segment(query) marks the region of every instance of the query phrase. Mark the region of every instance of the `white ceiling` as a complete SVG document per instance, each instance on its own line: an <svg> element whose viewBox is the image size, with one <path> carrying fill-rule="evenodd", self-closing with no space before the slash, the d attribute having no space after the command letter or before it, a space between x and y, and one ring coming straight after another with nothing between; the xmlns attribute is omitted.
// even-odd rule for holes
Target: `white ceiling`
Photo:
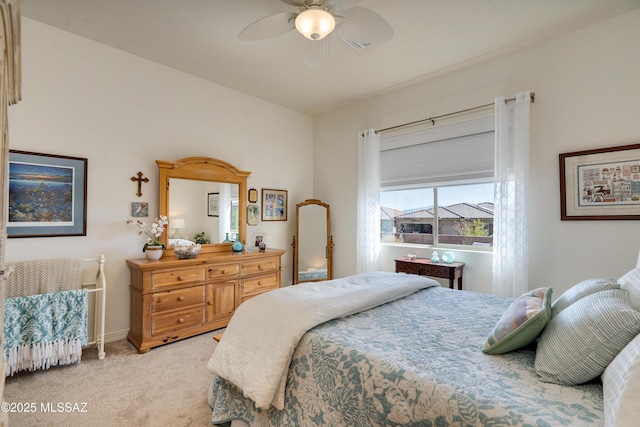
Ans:
<svg viewBox="0 0 640 427"><path fill-rule="evenodd" d="M316 115L361 100L395 86L425 78L525 46L548 37L640 7L640 0L364 0L358 5L373 10L386 19L394 30L394 36L390 41L372 45L358 52L337 38L332 39L331 53L319 69L308 68L298 56L297 33L292 31L270 39L250 42L238 41L237 34L247 25L264 16L296 9L280 0L20 0L23 16L102 43L279 105L311 115Z"/></svg>

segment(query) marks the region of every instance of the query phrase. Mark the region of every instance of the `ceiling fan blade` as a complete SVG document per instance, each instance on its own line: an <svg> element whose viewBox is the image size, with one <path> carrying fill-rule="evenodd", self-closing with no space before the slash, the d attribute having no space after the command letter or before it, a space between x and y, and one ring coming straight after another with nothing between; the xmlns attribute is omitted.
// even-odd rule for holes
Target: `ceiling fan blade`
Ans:
<svg viewBox="0 0 640 427"><path fill-rule="evenodd" d="M332 36L331 34L320 40L309 40L300 33L298 40L300 54L304 63L312 68L319 68L320 66L328 55L330 48Z"/></svg>
<svg viewBox="0 0 640 427"><path fill-rule="evenodd" d="M342 14L343 18L339 25L336 26L335 34L341 37L350 40L363 43L370 43L386 41L393 37L393 30L387 21L378 14L369 9L356 6L347 10Z"/></svg>
<svg viewBox="0 0 640 427"><path fill-rule="evenodd" d="M238 35L238 39L242 41L252 41L265 39L279 35L289 31L295 28L295 21L296 13L284 12L262 18L250 24L241 31Z"/></svg>
<svg viewBox="0 0 640 427"><path fill-rule="evenodd" d="M283 2L290 5L298 7L305 6L305 0L280 0Z"/></svg>
<svg viewBox="0 0 640 427"><path fill-rule="evenodd" d="M361 0L333 0L333 10L336 12L340 12L345 11L353 7L357 4L361 2Z"/></svg>

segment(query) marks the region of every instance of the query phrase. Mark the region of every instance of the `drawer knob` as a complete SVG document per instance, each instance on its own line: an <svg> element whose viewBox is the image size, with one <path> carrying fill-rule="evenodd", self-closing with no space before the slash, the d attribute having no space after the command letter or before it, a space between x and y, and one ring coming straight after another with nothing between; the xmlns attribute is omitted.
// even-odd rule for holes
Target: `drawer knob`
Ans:
<svg viewBox="0 0 640 427"><path fill-rule="evenodd" d="M158 298L157 303L162 303L162 298Z"/></svg>
<svg viewBox="0 0 640 427"><path fill-rule="evenodd" d="M182 295L178 297L178 301L184 301L184 295L183 297Z"/></svg>
<svg viewBox="0 0 640 427"><path fill-rule="evenodd" d="M258 281L257 285L258 283L258 286L262 286L262 281Z"/></svg>
<svg viewBox="0 0 640 427"><path fill-rule="evenodd" d="M259 264L258 267L259 270L263 270L264 268L262 264Z"/></svg>
<svg viewBox="0 0 640 427"><path fill-rule="evenodd" d="M224 269L220 272L223 274L228 274L228 271L225 269Z"/></svg>
<svg viewBox="0 0 640 427"><path fill-rule="evenodd" d="M183 318L179 318L178 321L178 323L182 324L183 322L184 324L184 319Z"/></svg>
<svg viewBox="0 0 640 427"><path fill-rule="evenodd" d="M184 276L180 275L177 279L180 281L184 281L185 280Z"/></svg>
<svg viewBox="0 0 640 427"><path fill-rule="evenodd" d="M210 300L208 301L207 302L208 305L213 305L213 301Z"/></svg>

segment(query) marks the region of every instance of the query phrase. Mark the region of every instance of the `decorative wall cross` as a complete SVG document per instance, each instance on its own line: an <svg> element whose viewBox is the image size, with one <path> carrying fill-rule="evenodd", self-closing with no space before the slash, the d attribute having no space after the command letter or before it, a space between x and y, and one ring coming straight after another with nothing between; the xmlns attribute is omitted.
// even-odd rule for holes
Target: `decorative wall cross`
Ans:
<svg viewBox="0 0 640 427"><path fill-rule="evenodd" d="M149 178L142 178L143 174L142 172L137 172L137 177L133 175L130 179L134 182L137 182L137 191L136 196L141 197L142 195L141 188L142 182L146 183L149 182Z"/></svg>

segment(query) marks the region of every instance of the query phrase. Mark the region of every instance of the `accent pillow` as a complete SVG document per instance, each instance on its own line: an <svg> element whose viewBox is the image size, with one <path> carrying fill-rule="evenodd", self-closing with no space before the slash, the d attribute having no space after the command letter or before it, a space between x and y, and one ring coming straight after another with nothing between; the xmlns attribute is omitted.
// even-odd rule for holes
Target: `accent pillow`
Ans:
<svg viewBox="0 0 640 427"><path fill-rule="evenodd" d="M573 286L561 295L552 305L552 317L555 316L560 312L577 301L587 296L604 290L615 289L620 289L620 284L615 279L605 278L598 279L587 279Z"/></svg>
<svg viewBox="0 0 640 427"><path fill-rule="evenodd" d="M638 396L640 396L640 335L638 335L618 354L605 370L602 375L605 421L605 426L626 427L636 427L640 418L640 405L638 405Z"/></svg>
<svg viewBox="0 0 640 427"><path fill-rule="evenodd" d="M516 299L502 316L487 339L482 352L495 355L515 350L533 342L540 334L551 317L551 310L552 288L539 288L528 292Z"/></svg>
<svg viewBox="0 0 640 427"><path fill-rule="evenodd" d="M626 289L629 291L632 305L635 309L640 310L640 268L635 268L630 271L619 279L618 280L622 289Z"/></svg>
<svg viewBox="0 0 640 427"><path fill-rule="evenodd" d="M535 359L535 370L543 382L571 385L581 384L599 376L624 347L640 332L640 312L631 307L629 291L621 289L598 292L583 298L568 307L550 320L539 339Z"/></svg>

